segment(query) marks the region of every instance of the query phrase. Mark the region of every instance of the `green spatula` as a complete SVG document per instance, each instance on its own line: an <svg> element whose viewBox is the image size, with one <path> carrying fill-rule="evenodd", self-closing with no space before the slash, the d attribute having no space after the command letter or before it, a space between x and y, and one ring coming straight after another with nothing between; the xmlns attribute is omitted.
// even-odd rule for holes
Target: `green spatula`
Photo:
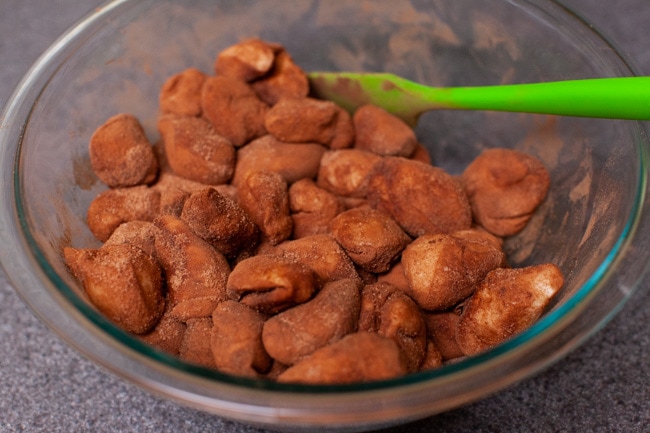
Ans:
<svg viewBox="0 0 650 433"><path fill-rule="evenodd" d="M523 84L476 87L437 88L422 85L388 73L316 72L308 74L313 91L317 97L334 101L351 112L357 107L366 104L377 105L398 116L411 125L415 125L419 116L423 112L436 109L505 111L585 117L639 120L650 120L650 77L605 78Z"/></svg>

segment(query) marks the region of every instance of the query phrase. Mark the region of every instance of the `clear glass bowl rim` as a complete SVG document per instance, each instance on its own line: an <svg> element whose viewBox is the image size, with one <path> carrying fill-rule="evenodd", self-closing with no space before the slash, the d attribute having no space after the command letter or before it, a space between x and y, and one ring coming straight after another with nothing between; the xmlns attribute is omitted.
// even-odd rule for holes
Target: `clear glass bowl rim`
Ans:
<svg viewBox="0 0 650 433"><path fill-rule="evenodd" d="M326 386L291 385L236 377L193 366L151 348L117 328L78 298L74 293L49 265L29 229L25 214L20 175L20 154L23 128L28 127L31 106L48 83L48 77L57 71L70 47L78 43L108 16L119 11L130 0L116 0L97 10L72 27L41 56L20 83L6 105L0 131L0 159L3 183L0 198L3 227L0 226L0 239L8 246L1 256L4 269L20 295L36 314L66 341L97 363L103 365L113 372L153 391L207 410L222 408L224 401L194 391L214 386L229 391L242 388L253 393L281 393L294 398L311 400L338 399L345 395L385 396L392 393L414 392L419 387L431 388L464 377L472 377L524 352L532 350L565 330L584 310L620 269L619 265L634 239L641 221L648 219L645 202L648 165L648 144L643 124L635 122L638 152L641 156L635 206L624 231L613 249L594 275L569 299L521 334L489 351L434 370L392 380L363 384ZM636 70L614 45L575 14L554 0L504 0L509 3L535 8L552 17L559 15L588 32L616 53L619 66L631 75L637 75ZM560 358L603 326L622 306L630 291L587 332L572 337L573 344L527 367L485 385L487 390L493 391L517 380L530 375ZM119 361L101 359L89 348L96 343L80 343L68 334L61 321L62 315L69 315L84 332L89 332L102 346L120 352ZM55 301L58 312L45 312L43 302L34 300L35 289L24 287L36 281L46 287L47 295ZM131 367L142 360L158 372L150 377L143 377L143 370L136 372L121 364L126 358ZM15 259L35 274L34 279L26 282L10 265ZM191 387L183 391L177 388L179 381L195 379L206 381L197 388ZM231 414L252 406L259 410L254 398L245 395L241 397L242 408L232 408ZM158 374L175 378L168 387L155 380ZM20 257L10 259L7 251L19 252ZM647 265L636 278L637 282L647 270ZM20 227L21 233L9 233L15 227ZM19 133L15 127L22 124Z"/></svg>

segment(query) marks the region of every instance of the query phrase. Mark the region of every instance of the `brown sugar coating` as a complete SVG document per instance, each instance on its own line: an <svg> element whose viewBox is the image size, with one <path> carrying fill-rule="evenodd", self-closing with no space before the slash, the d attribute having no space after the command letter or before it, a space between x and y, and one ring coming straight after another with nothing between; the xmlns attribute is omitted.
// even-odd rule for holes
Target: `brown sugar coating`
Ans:
<svg viewBox="0 0 650 433"><path fill-rule="evenodd" d="M210 340L211 348L216 368L226 373L250 377L256 377L265 372L270 368L272 361L264 348L262 341L262 330L266 319L263 315L236 301L226 301L219 304L212 314L213 325Z"/></svg>
<svg viewBox="0 0 650 433"><path fill-rule="evenodd" d="M375 164L381 160L381 157L372 153L366 151L355 149L344 149L325 152L321 160L317 181L318 186L340 196L364 198L367 195L369 178Z"/></svg>
<svg viewBox="0 0 650 433"><path fill-rule="evenodd" d="M194 117L182 117L169 115L159 118L158 127L163 142L167 160L174 173L184 178L205 184L216 185L226 183L230 180L234 172L236 152L234 147L229 140L216 133L211 124L202 118Z"/></svg>
<svg viewBox="0 0 650 433"><path fill-rule="evenodd" d="M472 217L468 199L458 182L443 170L420 162L397 157L384 157L374 168L369 181L368 198L370 205L391 215L410 236L416 237L426 233L447 233L471 227Z"/></svg>
<svg viewBox="0 0 650 433"><path fill-rule="evenodd" d="M220 52L217 56L214 67L216 74L248 82L261 77L267 74L273 66L276 51L280 50L281 46L269 43L256 38L251 38L231 46Z"/></svg>
<svg viewBox="0 0 650 433"><path fill-rule="evenodd" d="M213 126L216 132L227 139L236 147L242 146L255 138L265 134L264 119L269 107L258 98L250 86L244 82L237 79L221 76L207 78L202 90L201 96L203 115Z"/></svg>
<svg viewBox="0 0 650 433"><path fill-rule="evenodd" d="M154 222L159 231L155 238L156 254L164 270L167 283L167 297L171 310L170 314L181 320L199 317L209 317L218 303L227 299L226 290L226 283L230 269L229 265L224 256L194 233L189 226L179 219L171 216L160 216Z"/></svg>
<svg viewBox="0 0 650 433"><path fill-rule="evenodd" d="M317 186L315 182L311 179L306 178L293 183L288 190L289 196L289 205L292 213L291 217L293 221L293 238L298 239L307 236L319 234L324 234L329 232L329 224L334 217L343 211L343 205L339 199L333 194Z"/></svg>
<svg viewBox="0 0 650 433"><path fill-rule="evenodd" d="M107 185L114 188L127 187L152 183L156 178L158 167L157 159L140 123L137 118L129 114L119 114L110 118L94 132L90 139L89 150L91 165L98 178Z"/></svg>
<svg viewBox="0 0 650 433"><path fill-rule="evenodd" d="M312 270L301 264L283 257L270 255L258 255L240 261L233 269L228 279L227 288L230 298L263 313L274 314L307 301L319 287L318 277Z"/></svg>
<svg viewBox="0 0 650 433"><path fill-rule="evenodd" d="M437 311L448 309L472 294L488 272L506 265L505 253L499 248L481 239L466 237L456 237L453 233L449 235L441 234L423 235L410 244L404 251L402 255L402 263L404 267L404 273L409 283L409 292L423 309Z"/></svg>
<svg viewBox="0 0 650 433"><path fill-rule="evenodd" d="M353 116L353 122L355 133L355 148L368 151L383 156L393 156L410 157L416 149L418 142L415 133L407 124L397 117L389 113L384 109L374 105L364 105L356 110Z"/></svg>
<svg viewBox="0 0 650 433"><path fill-rule="evenodd" d="M288 188L287 182L277 173L265 171L252 172L238 187L239 204L252 220L260 229L262 233L271 245L276 245L290 237L293 229L293 221L290 215Z"/></svg>
<svg viewBox="0 0 650 433"><path fill-rule="evenodd" d="M208 317L206 318L196 318L188 320L179 351L179 356L183 361L208 368L215 369L216 365L211 348L211 343L212 319Z"/></svg>
<svg viewBox="0 0 650 433"><path fill-rule="evenodd" d="M310 98L285 98L277 102L266 115L265 122L266 130L279 140L286 142L313 142L321 144L327 147L346 148L352 145L354 138L354 131L351 119L347 112L332 102Z"/></svg>
<svg viewBox="0 0 650 433"><path fill-rule="evenodd" d="M156 257L155 246L155 239L158 229L152 222L146 221L138 221L136 220L124 223L117 227L106 241L103 246L125 244L129 244L137 247L153 257Z"/></svg>
<svg viewBox="0 0 650 433"><path fill-rule="evenodd" d="M321 348L300 362L290 367L277 377L278 382L289 383L318 384L340 384L391 379L405 375L408 371L403 355L394 340L380 335L376 333L358 332L346 336L334 343Z"/></svg>
<svg viewBox="0 0 650 433"><path fill-rule="evenodd" d="M460 348L456 340L456 330L460 321L460 314L454 310L453 311L433 312L423 312L423 316L427 329L427 338L435 345L443 360L450 360L464 356L463 352Z"/></svg>
<svg viewBox="0 0 650 433"><path fill-rule="evenodd" d="M411 240L391 217L382 212L373 209L369 207L360 207L343 212L334 218L330 225L332 235L357 265L370 272L380 273L388 271L392 263L398 259L402 251Z"/></svg>
<svg viewBox="0 0 650 433"><path fill-rule="evenodd" d="M156 261L142 250L134 246L123 244L106 246L99 249L76 249L68 247L64 249L65 262L75 277L79 279L88 297L101 313L126 331L136 334L143 334L152 329L161 317L165 308L165 299L163 295L163 278L161 270Z"/></svg>
<svg viewBox="0 0 650 433"><path fill-rule="evenodd" d="M282 312L268 319L264 325L262 336L264 345L268 353L276 360L286 365L293 365L320 348L339 340L344 336L356 331L359 318L361 282L357 279L345 279L325 284L315 297L307 302Z"/></svg>
<svg viewBox="0 0 650 433"><path fill-rule="evenodd" d="M282 48L276 54L272 69L263 77L251 83L253 88L261 100L272 106L280 100L284 98L305 98L309 93L309 82L306 74L293 60L291 56Z"/></svg>
<svg viewBox="0 0 650 433"><path fill-rule="evenodd" d="M476 354L502 342L532 325L540 316L550 301L564 284L564 278L558 267L552 264L543 264L516 269L496 269L487 275L476 292L466 304L456 331L456 339L462 351L467 355Z"/></svg>
<svg viewBox="0 0 650 433"><path fill-rule="evenodd" d="M358 279L359 276L352 261L335 239L329 235L325 234L308 236L297 239L284 242L280 244L275 248L274 253L302 264L313 270L317 274L321 281L326 282L342 279Z"/></svg>
<svg viewBox="0 0 650 433"><path fill-rule="evenodd" d="M543 164L535 157L515 150L496 148L487 150L477 157L465 170L462 175L462 182L471 204L473 214L476 222L490 232L498 236L507 236L515 234L522 230L531 218L533 213L545 198L550 185L550 176Z"/></svg>
<svg viewBox="0 0 650 433"><path fill-rule="evenodd" d="M318 172L321 158L326 148L318 144L312 143L285 143L268 134L251 142L238 150L235 172L232 183L237 186L251 173L257 171L269 171L281 174L285 181L290 184L303 178L314 178Z"/></svg>
<svg viewBox="0 0 650 433"><path fill-rule="evenodd" d="M408 370L413 372L418 370L425 357L426 352L427 338L426 326L419 308L413 300L398 288L387 283L383 282L364 286L362 293L361 309L359 319L359 331L375 332L392 339L398 344L406 360Z"/></svg>
<svg viewBox="0 0 650 433"><path fill-rule="evenodd" d="M229 258L235 257L239 254L254 249L257 244L259 236L259 230L244 210L233 200L221 194L215 188L205 188L195 192L185 201L181 217L196 234Z"/></svg>
<svg viewBox="0 0 650 433"><path fill-rule="evenodd" d="M201 99L201 91L207 77L204 73L195 68L189 68L168 78L163 85L159 97L159 104L161 113L166 114L172 114L180 116L200 116L202 112Z"/></svg>
<svg viewBox="0 0 650 433"><path fill-rule="evenodd" d="M97 195L90 204L86 216L88 227L96 238L101 241L106 241L117 227L123 223L131 221L152 221L159 212L160 204L160 192L143 185L134 187L113 189L106 190Z"/></svg>

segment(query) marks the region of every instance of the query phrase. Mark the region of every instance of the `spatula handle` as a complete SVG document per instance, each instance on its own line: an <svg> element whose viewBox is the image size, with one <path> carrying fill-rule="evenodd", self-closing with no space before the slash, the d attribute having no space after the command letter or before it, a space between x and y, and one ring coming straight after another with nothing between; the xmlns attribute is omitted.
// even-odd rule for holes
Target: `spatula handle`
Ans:
<svg viewBox="0 0 650 433"><path fill-rule="evenodd" d="M551 82L480 87L432 88L411 82L413 90L420 93L420 98L425 99L431 104L431 108L439 108L469 110L483 110L521 112L570 116L643 120L650 120L650 77L624 77Z"/></svg>

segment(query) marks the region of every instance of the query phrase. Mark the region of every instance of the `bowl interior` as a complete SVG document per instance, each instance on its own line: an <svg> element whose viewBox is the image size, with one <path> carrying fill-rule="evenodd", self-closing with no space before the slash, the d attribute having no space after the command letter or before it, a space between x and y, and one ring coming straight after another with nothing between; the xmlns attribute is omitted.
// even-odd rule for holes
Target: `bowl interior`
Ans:
<svg viewBox="0 0 650 433"><path fill-rule="evenodd" d="M166 77L192 66L210 74L217 51L252 35L283 44L303 70L389 71L426 84L445 86L501 84L626 75L632 74L615 51L580 21L551 1L456 0L452 2L378 0L373 2L268 0L264 1L200 1L121 1L108 6L67 36L35 73L37 99L31 104L15 162L16 207L31 254L49 281L44 290L57 291L62 309L75 312L97 338L107 339L138 359L152 359L166 369L181 369L204 379L285 390L282 386L243 381L193 368L154 351L149 351L108 323L89 306L76 281L68 273L61 257L62 246L90 247L99 245L85 225L85 213L92 198L105 188L89 169L88 140L94 129L112 115L125 111L139 117L151 142L157 141L158 92ZM507 351L535 339L565 315L575 313L584 299L601 287L625 242L639 204L640 185L646 175L639 149L643 139L637 123L506 113L437 111L422 116L416 131L435 163L457 175L483 149L494 147L516 148L538 156L550 170L552 181L550 194L525 231L506 242L513 266L550 262L557 264L566 275L566 286L554 304L549 319L521 337ZM390 387L439 378L477 365L469 363L379 386ZM307 392L323 389L306 387Z"/></svg>

